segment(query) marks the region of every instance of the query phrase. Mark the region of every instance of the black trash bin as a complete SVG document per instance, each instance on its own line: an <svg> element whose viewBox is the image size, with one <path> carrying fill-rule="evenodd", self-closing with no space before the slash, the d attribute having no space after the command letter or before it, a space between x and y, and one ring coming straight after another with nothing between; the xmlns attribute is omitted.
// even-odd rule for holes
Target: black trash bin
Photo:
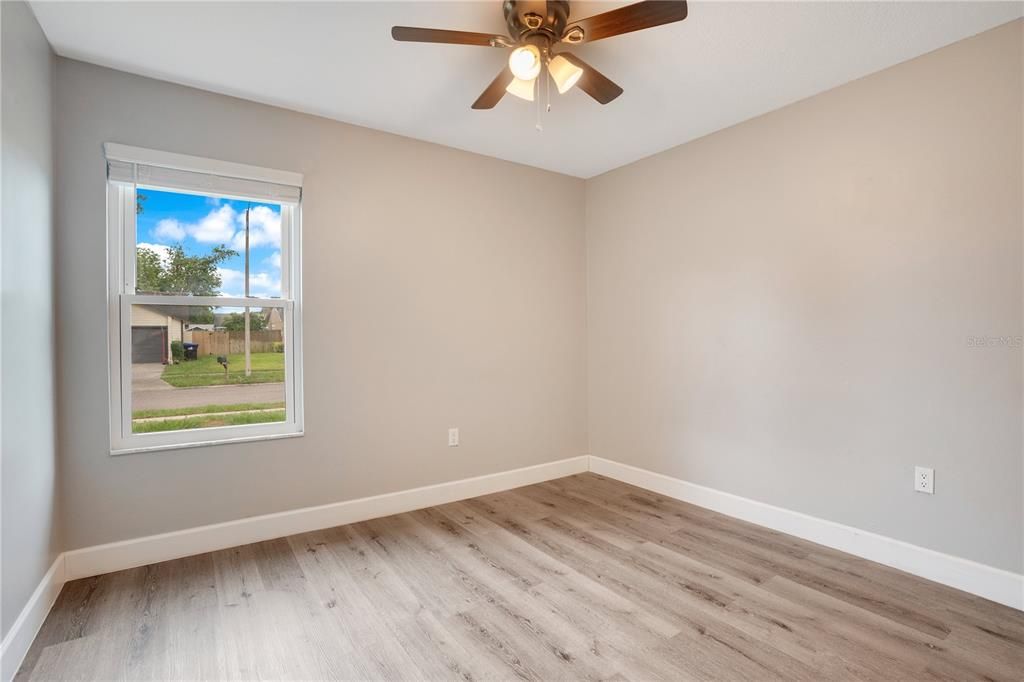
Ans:
<svg viewBox="0 0 1024 682"><path fill-rule="evenodd" d="M197 360L198 356L198 348L199 344L193 343L183 343L184 353L185 359L190 360Z"/></svg>

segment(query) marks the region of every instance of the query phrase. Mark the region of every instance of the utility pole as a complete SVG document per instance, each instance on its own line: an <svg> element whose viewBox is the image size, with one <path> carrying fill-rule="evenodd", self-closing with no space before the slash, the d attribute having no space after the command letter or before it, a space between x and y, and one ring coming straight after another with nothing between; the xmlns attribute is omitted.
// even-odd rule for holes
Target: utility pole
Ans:
<svg viewBox="0 0 1024 682"><path fill-rule="evenodd" d="M244 261L245 265L244 280L244 294L245 298L249 298L250 276L250 251L249 247L250 233L249 217L251 204L246 208L245 219L245 250ZM244 310L244 335L245 377L251 376L250 337L250 309L247 305Z"/></svg>

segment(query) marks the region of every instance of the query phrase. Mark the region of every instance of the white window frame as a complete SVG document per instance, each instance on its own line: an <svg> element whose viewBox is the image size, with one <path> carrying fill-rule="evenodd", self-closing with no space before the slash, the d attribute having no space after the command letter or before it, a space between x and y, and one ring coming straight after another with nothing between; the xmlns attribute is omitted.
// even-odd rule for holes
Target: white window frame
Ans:
<svg viewBox="0 0 1024 682"><path fill-rule="evenodd" d="M194 194L208 194L169 186L107 179L108 263L108 334L110 426L111 454L116 455L299 436L303 435L301 262L301 199L294 203L268 200L281 205L281 299L243 298L135 294L136 234L136 192L139 187ZM284 322L286 419L280 422L149 433L132 433L131 308L132 304L155 305L280 308ZM107 161L126 162L218 176L227 184L239 180L272 183L302 189L302 174L108 143L105 147ZM233 196L213 190L210 196Z"/></svg>

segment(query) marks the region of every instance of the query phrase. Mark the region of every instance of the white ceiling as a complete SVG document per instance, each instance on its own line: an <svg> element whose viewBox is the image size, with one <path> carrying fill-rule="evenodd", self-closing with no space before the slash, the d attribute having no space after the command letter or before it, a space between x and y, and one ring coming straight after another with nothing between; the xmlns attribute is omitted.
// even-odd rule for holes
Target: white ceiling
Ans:
<svg viewBox="0 0 1024 682"><path fill-rule="evenodd" d="M543 132L536 132L534 105L507 95L492 111L471 111L470 105L502 66L508 52L492 48L393 42L388 31L393 24L504 33L500 0L481 2L75 2L33 2L33 8L49 40L60 55L140 74L315 114L577 176L589 177L791 103L1017 18L1024 14L1021 2L691 2L688 20L573 48L575 52L626 90L619 99L603 107L576 89L553 100L552 111L543 116ZM572 17L583 17L627 3L572 3Z"/></svg>

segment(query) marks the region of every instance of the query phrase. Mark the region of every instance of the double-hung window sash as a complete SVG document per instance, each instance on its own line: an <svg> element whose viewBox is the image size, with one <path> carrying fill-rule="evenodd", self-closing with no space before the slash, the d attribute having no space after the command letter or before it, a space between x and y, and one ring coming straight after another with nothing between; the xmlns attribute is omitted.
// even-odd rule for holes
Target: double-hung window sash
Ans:
<svg viewBox="0 0 1024 682"><path fill-rule="evenodd" d="M109 303L110 418L111 450L113 454L195 446L302 434L300 226L302 178L300 174L114 144L105 145L108 183ZM175 311L233 309L258 311L281 321L283 342L285 414L283 421L141 433L133 423L133 311L141 309L171 314ZM148 189L234 200L271 203L280 207L280 298L249 296L202 296L139 292L136 287L137 239L136 231L137 197L140 187L143 193Z"/></svg>

